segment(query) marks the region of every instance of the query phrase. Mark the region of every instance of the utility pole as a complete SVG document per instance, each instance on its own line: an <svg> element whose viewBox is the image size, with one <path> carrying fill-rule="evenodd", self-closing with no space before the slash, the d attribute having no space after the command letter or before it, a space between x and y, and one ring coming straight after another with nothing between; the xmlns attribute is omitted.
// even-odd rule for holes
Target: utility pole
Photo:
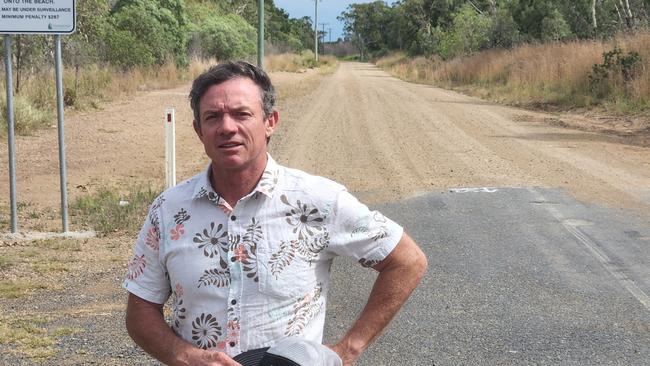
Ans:
<svg viewBox="0 0 650 366"><path fill-rule="evenodd" d="M314 22L315 42L315 52L314 50L315 56L315 60L317 64L318 62L318 28L317 30L318 22L318 1L320 0L314 0L315 2L315 15Z"/></svg>
<svg viewBox="0 0 650 366"><path fill-rule="evenodd" d="M328 28L329 39L329 43L333 42L332 41L331 38L332 31L331 33L332 29L333 28Z"/></svg>
<svg viewBox="0 0 650 366"><path fill-rule="evenodd" d="M322 34L323 51L324 54L325 52L325 44L324 46L325 40L325 26L329 24L327 23L319 23L322 27L322 32L320 36L319 34L319 39Z"/></svg>
<svg viewBox="0 0 650 366"><path fill-rule="evenodd" d="M325 40L325 26L330 24L328 23L319 23L322 27L322 31L323 41L322 41L324 44Z"/></svg>
<svg viewBox="0 0 650 366"><path fill-rule="evenodd" d="M257 66L262 69L264 68L264 0L258 0L258 51Z"/></svg>

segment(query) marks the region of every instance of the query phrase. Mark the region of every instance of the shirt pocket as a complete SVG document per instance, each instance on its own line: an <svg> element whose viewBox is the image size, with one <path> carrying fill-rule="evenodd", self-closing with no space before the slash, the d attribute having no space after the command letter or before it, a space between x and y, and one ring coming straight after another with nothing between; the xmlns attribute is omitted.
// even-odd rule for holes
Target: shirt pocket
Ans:
<svg viewBox="0 0 650 366"><path fill-rule="evenodd" d="M313 290L318 280L317 268L320 263L317 256L305 250L303 244L296 239L284 238L277 238L271 241L266 241L258 247L257 260L259 275L259 291L266 295L284 299L299 297Z"/></svg>

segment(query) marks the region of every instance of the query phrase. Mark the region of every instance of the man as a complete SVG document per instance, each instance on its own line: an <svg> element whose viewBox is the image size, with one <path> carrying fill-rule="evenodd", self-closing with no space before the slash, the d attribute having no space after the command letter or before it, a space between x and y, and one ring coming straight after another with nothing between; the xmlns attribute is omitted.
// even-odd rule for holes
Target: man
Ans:
<svg viewBox="0 0 650 366"><path fill-rule="evenodd" d="M265 71L245 62L229 62L212 67L194 81L190 95L195 130L211 162L205 171L160 195L152 205L137 242L124 286L129 291L126 324L130 337L147 352L164 363L172 365L238 365L232 357L248 350L271 346L288 337L296 336L321 343L332 259L339 255L352 256L364 266L373 267L379 274L364 310L342 339L329 347L339 355L345 365L352 365L388 323L406 300L426 271L426 257L399 225L360 203L337 183L278 165L267 153L267 145L280 117L274 109L275 91ZM163 317L163 304L173 295L173 311L170 328Z"/></svg>

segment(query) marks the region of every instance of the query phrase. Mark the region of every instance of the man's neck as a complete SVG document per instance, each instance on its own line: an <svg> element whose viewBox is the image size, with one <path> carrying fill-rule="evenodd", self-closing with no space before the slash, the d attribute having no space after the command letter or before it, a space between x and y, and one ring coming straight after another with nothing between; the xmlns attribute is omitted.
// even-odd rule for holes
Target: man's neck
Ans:
<svg viewBox="0 0 650 366"><path fill-rule="evenodd" d="M228 202L229 205L234 208L237 202L243 197L252 192L258 183L265 169L267 161L267 157L265 156L262 164L235 171L219 169L213 165L211 171L210 182L215 192Z"/></svg>

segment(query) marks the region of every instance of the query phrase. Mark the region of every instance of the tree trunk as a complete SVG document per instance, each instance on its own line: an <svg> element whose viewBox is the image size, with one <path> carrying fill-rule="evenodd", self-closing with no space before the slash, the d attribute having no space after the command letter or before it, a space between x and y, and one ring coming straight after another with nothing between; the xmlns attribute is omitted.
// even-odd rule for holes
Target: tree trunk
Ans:
<svg viewBox="0 0 650 366"><path fill-rule="evenodd" d="M497 11L497 7L496 0L489 0L490 8L490 14L493 16L495 16Z"/></svg>
<svg viewBox="0 0 650 366"><path fill-rule="evenodd" d="M631 12L629 9L629 4L628 0L625 0L625 4L622 0L618 0L620 7L622 11L624 20L625 20L625 24L627 29L632 29L633 25L631 14Z"/></svg>
<svg viewBox="0 0 650 366"><path fill-rule="evenodd" d="M596 8L596 0L592 0L591 5L592 25L595 31L597 28Z"/></svg>
<svg viewBox="0 0 650 366"><path fill-rule="evenodd" d="M615 4L614 4L619 20L619 24L624 24L624 21L621 14L619 7Z"/></svg>

